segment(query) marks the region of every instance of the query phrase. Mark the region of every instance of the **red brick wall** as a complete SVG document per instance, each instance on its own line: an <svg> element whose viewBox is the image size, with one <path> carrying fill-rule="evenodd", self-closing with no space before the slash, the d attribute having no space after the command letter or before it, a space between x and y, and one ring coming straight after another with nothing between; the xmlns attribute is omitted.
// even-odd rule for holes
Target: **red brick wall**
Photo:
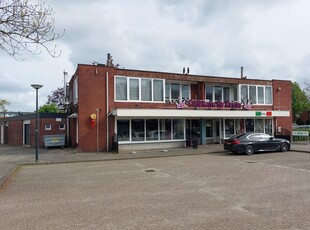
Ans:
<svg viewBox="0 0 310 230"><path fill-rule="evenodd" d="M110 115L107 129L107 116L113 109L120 108L137 108L146 109L150 108L159 109L169 109L176 108L175 104L158 103L114 102L114 75L150 78L159 78L169 80L174 80L188 82L198 82L191 85L191 98L203 100L205 95L205 82L211 82L219 84L244 84L269 85L273 85L273 96L274 106L254 106L253 109L268 110L291 110L291 85L289 81L269 80L260 80L203 76L199 76L183 74L166 73L130 70L117 69L101 66L83 65L79 65L76 73L74 77L78 76L78 127L78 151L106 151L111 145L115 124L114 117ZM286 118L277 118L278 126L280 125L285 129L291 131L291 117ZM98 121L96 118L96 126L92 129L90 125L90 116L92 113L99 114L99 128L97 131ZM74 139L76 135L75 124L70 129L72 144L77 143ZM108 74L108 110L106 102L106 90L107 72ZM70 124L74 124L75 119L71 119ZM109 146L107 146L107 134L109 141ZM70 82L71 89L74 78ZM280 87L280 91L276 90Z"/></svg>
<svg viewBox="0 0 310 230"><path fill-rule="evenodd" d="M8 134L7 132L8 138L8 144L15 145L23 145L23 121L13 121L8 123Z"/></svg>
<svg viewBox="0 0 310 230"><path fill-rule="evenodd" d="M291 92L292 90L291 85L291 81L275 80L272 81L273 85L273 109L276 110L280 110L291 111L292 109L292 103ZM283 135L288 135L292 130L292 112L289 117L279 117L275 119L275 125L282 128L282 130L279 134L276 129L276 134Z"/></svg>

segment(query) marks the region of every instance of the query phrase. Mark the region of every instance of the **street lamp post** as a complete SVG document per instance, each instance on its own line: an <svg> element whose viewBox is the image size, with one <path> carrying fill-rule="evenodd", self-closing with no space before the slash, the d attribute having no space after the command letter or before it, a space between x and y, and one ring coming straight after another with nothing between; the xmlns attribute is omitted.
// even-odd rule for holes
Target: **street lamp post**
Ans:
<svg viewBox="0 0 310 230"><path fill-rule="evenodd" d="M31 85L35 90L36 88L36 145L35 149L36 148L35 157L36 163L38 160L38 88L39 90L42 86L43 88L43 85L37 84L33 84Z"/></svg>

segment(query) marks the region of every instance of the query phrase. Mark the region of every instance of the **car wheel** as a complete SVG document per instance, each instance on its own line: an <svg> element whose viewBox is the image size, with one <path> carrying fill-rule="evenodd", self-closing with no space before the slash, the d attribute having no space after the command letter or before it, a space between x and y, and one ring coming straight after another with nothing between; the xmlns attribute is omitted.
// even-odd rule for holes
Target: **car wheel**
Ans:
<svg viewBox="0 0 310 230"><path fill-rule="evenodd" d="M248 147L247 145L245 151L247 155L252 155L254 153L254 149L252 145L248 145Z"/></svg>
<svg viewBox="0 0 310 230"><path fill-rule="evenodd" d="M280 149L283 153L284 152L288 151L288 144L286 143L282 143L280 147Z"/></svg>

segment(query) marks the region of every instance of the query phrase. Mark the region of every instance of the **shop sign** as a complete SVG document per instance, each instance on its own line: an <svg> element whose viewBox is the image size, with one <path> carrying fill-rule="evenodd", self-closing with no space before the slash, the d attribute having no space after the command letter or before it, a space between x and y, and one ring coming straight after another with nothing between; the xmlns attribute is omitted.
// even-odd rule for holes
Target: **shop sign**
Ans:
<svg viewBox="0 0 310 230"><path fill-rule="evenodd" d="M169 101L171 100L166 100L166 103L175 103L177 108L180 109L187 107L202 108L218 108L237 109L241 109L250 110L252 106L252 103L248 101L244 102L243 100L241 103L237 102L228 102L230 101L223 102L219 101L217 102L213 102L200 100L182 99L177 99L179 100L175 100Z"/></svg>
<svg viewBox="0 0 310 230"><path fill-rule="evenodd" d="M295 136L304 136L308 137L309 135L309 131L292 131L292 135Z"/></svg>
<svg viewBox="0 0 310 230"><path fill-rule="evenodd" d="M272 112L270 111L256 111L255 114L255 116L272 116Z"/></svg>

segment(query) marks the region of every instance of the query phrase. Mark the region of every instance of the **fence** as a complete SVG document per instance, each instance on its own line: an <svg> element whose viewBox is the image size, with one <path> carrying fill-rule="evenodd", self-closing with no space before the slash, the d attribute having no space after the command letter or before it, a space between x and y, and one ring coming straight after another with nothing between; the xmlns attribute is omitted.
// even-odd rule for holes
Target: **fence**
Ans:
<svg viewBox="0 0 310 230"><path fill-rule="evenodd" d="M292 140L293 143L309 144L310 143L309 141L310 125L304 125L296 126L298 125L293 125Z"/></svg>

